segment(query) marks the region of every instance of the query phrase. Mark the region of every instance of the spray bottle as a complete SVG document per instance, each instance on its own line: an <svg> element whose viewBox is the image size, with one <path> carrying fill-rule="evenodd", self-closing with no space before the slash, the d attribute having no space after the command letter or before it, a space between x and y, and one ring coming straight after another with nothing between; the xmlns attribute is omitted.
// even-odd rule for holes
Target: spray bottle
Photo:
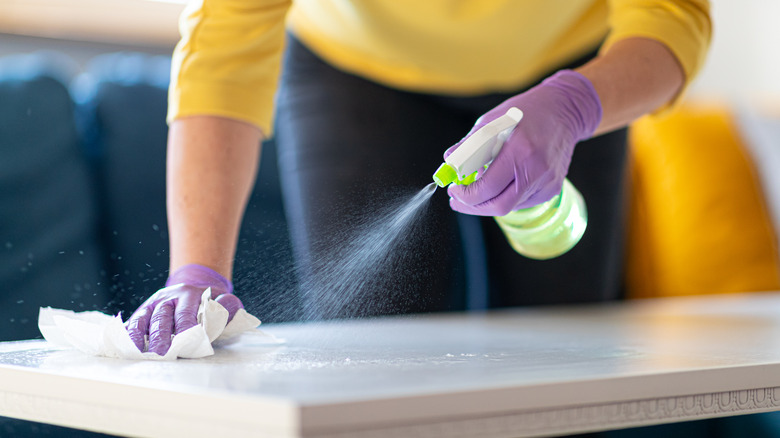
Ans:
<svg viewBox="0 0 780 438"><path fill-rule="evenodd" d="M568 180L564 179L562 191L550 200L529 208L517 210L495 219L515 251L527 257L540 260L554 258L567 252L577 244L585 232L587 221L587 213L583 197ZM523 117L522 111L513 106L503 115L492 121L472 134L450 155L445 160L432 176L434 181L440 188L451 184L468 185L475 181L479 170L486 169L497 155L506 140Z"/></svg>

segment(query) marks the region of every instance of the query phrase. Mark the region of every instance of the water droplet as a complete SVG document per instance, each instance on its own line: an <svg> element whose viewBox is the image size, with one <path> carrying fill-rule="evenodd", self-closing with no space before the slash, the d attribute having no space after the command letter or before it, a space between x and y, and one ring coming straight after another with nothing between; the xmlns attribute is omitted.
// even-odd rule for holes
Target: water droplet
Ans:
<svg viewBox="0 0 780 438"><path fill-rule="evenodd" d="M24 300L18 300L17 299L16 304L23 304L24 302Z"/></svg>
<svg viewBox="0 0 780 438"><path fill-rule="evenodd" d="M155 231L159 231L159 226L157 224L153 224L152 227L153 230Z"/></svg>
<svg viewBox="0 0 780 438"><path fill-rule="evenodd" d="M13 248L13 244L10 242L6 242L5 244L5 248L7 249L11 249Z"/></svg>
<svg viewBox="0 0 780 438"><path fill-rule="evenodd" d="M79 255L84 255L84 251L82 250L80 250L78 251Z"/></svg>

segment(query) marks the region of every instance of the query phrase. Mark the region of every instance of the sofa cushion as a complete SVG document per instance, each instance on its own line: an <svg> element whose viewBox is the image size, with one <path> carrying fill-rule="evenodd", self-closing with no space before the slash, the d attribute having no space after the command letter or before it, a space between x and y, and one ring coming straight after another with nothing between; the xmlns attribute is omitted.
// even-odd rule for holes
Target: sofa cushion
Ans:
<svg viewBox="0 0 780 438"><path fill-rule="evenodd" d="M744 140L728 108L715 105L686 105L664 118L645 118L632 126L631 137L633 157L633 195L629 233L627 291L628 297L642 297L724 293L780 289L780 274L775 233L754 164L745 148Z"/></svg>
<svg viewBox="0 0 780 438"><path fill-rule="evenodd" d="M41 337L36 326L39 306L50 306L79 310L102 309L107 300L101 250L96 232L96 211L89 172L81 150L73 116L73 105L61 77L67 66L44 54L7 57L0 60L0 341Z"/></svg>
<svg viewBox="0 0 780 438"><path fill-rule="evenodd" d="M168 265L168 247L165 202L165 155L167 131L165 120L167 93L167 80L170 64L168 57L128 53L111 53L94 58L74 86L84 126L83 130L89 134L89 149L98 176L97 197L100 208L100 233L107 250L107 261L112 295L111 310L123 312L125 317L166 281Z"/></svg>

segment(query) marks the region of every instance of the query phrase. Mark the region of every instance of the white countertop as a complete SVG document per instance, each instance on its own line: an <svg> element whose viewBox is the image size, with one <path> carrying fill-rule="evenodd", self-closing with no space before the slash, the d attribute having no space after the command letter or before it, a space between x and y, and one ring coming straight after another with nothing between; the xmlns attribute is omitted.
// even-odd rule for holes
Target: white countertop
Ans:
<svg viewBox="0 0 780 438"><path fill-rule="evenodd" d="M597 430L780 409L780 293L766 293L628 302L615 304L514 310L481 314L456 314L317 323L262 325L263 330L287 340L283 346L254 345L244 342L223 348L210 358L169 362L141 362L88 357L77 352L52 349L43 341L0 343L0 415L124 435L151 436L284 436L533 436Z"/></svg>

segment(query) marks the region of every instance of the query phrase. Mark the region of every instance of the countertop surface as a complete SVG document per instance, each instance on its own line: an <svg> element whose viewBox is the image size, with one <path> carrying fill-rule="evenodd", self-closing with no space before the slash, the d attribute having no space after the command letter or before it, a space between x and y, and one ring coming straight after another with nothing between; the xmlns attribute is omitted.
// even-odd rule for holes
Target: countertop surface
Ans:
<svg viewBox="0 0 780 438"><path fill-rule="evenodd" d="M260 329L286 341L283 345L268 345L249 338L217 349L214 357L169 362L121 360L86 356L76 351L53 349L43 341L0 343L0 414L117 433L131 420L122 417L167 415L172 428L178 419L206 433L208 423L234 422L237 434L248 429L271 436L345 435L369 431L390 437L434 425L445 436L445 424L501 418L505 427L522 427L523 421L507 421L511 417L597 406L603 408L651 400L672 400L676 397L706 397L691 403L705 404L693 417L728 415L719 408L706 412L707 396L720 397L716 404L733 404L722 395L749 397L740 405L747 411L775 410L774 391L780 400L780 293L764 293L640 301L552 308L519 309L475 314L450 314L311 323L264 325ZM549 431L614 428L594 412L586 427L566 426L571 420L552 422ZM647 416L619 424L647 424L687 418L663 414L657 404ZM87 418L77 418L93 404L105 409L107 418L93 423ZM204 405L216 406L213 415L204 407L194 423L186 409ZM36 414L12 405L21 401L31 410L42 403L48 413ZM130 433L154 437L158 432L137 426ZM70 413L71 421L60 418L51 403ZM538 424L517 435L544 434ZM494 424L495 436L503 434Z"/></svg>

